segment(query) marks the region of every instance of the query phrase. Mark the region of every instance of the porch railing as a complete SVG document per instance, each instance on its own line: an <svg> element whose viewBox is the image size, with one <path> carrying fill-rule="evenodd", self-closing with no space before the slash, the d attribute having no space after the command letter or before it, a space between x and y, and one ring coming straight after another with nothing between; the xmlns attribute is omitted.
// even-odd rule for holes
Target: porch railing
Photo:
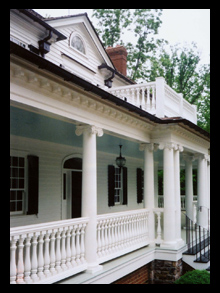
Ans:
<svg viewBox="0 0 220 293"><path fill-rule="evenodd" d="M88 218L77 219L65 220L33 225L24 226L10 229L10 280L11 284L32 283L52 283L59 280L84 270L88 267L85 259L84 236L86 232L86 227L88 222Z"/></svg>
<svg viewBox="0 0 220 293"><path fill-rule="evenodd" d="M111 259L132 251L141 247L145 246L149 244L148 227L148 210L144 209L139 209L141 210L136 210L123 212L100 215L97 216L97 255L100 263Z"/></svg>
<svg viewBox="0 0 220 293"><path fill-rule="evenodd" d="M159 117L174 117L179 116L187 119L191 121L196 124L197 122L196 110L196 106L191 104L183 98L182 94L178 93L169 86L166 83L164 79L159 77L153 82L147 82L140 84L136 84L124 86L110 88L108 91L119 98L124 100L150 113Z"/></svg>

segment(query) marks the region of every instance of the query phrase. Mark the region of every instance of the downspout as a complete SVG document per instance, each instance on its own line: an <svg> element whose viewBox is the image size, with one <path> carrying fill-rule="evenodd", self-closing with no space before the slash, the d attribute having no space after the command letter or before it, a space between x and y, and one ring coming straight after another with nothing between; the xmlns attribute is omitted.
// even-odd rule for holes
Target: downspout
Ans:
<svg viewBox="0 0 220 293"><path fill-rule="evenodd" d="M39 43L39 51L42 57L44 58L45 57L45 53L46 55L50 50L50 45L52 45L48 42L47 42L50 38L51 40L52 34L52 30L49 30L49 35L42 40L41 40L37 43Z"/></svg>

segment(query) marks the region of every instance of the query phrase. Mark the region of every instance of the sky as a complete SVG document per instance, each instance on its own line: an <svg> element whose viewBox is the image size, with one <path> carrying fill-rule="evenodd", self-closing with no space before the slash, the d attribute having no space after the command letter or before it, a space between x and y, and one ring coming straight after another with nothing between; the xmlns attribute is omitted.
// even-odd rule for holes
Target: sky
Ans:
<svg viewBox="0 0 220 293"><path fill-rule="evenodd" d="M158 38L162 38L168 41L170 46L179 43L182 45L189 44L195 42L201 54L201 59L200 63L205 64L210 63L210 9L164 9L161 18L162 24L159 30ZM33 9L37 12L43 16L48 16L53 17L76 14L88 12L87 13L94 26L96 26L95 20L96 19L92 18L93 9Z"/></svg>

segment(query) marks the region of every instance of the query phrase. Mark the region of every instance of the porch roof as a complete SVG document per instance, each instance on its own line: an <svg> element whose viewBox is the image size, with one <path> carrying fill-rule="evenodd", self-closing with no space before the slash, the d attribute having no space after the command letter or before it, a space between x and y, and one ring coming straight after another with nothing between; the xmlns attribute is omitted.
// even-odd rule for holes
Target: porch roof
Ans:
<svg viewBox="0 0 220 293"><path fill-rule="evenodd" d="M176 124L183 127L193 131L197 135L201 136L209 141L210 139L210 135L209 133L190 121L184 118L180 117L174 117L163 119L157 117L129 103L125 101L118 98L112 94L98 87L74 74L69 72L62 68L49 61L38 55L10 41L10 54L13 54L33 64L38 66L40 69L45 70L59 77L64 79L64 81L69 82L81 87L86 91L89 91L97 95L103 99L105 99L113 103L118 107L122 107L131 112L133 112L146 120L151 121L157 124Z"/></svg>

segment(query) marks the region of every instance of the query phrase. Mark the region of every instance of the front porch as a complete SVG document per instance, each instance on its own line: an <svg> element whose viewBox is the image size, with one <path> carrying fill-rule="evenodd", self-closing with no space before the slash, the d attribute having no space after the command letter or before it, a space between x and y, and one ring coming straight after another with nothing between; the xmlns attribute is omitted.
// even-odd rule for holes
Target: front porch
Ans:
<svg viewBox="0 0 220 293"><path fill-rule="evenodd" d="M206 188L207 160L197 166L197 161L186 160L182 154L182 148L176 143L166 142L174 128L157 130L160 135L154 137L155 143L147 143L152 127L145 129L145 139L133 139L141 134L125 131L125 135L115 132L103 129L61 117L45 111L38 111L34 108L14 105L11 108L11 168L10 172L11 188L10 274L11 284L28 283L55 283L82 272L95 274L102 269L102 265L143 248L153 249L153 255L161 249L179 257L185 246L181 233L181 207L186 206L187 213L191 215L193 202L192 177L191 170L196 167L200 170L198 205L207 204L202 186ZM174 176L187 165L186 200L181 200L179 176ZM123 145L122 153L126 158L126 170L116 171L115 160L119 153L119 144ZM161 168L164 172L163 189L164 194L162 198L158 194L158 172ZM113 166L114 173L113 180L113 197L110 193L110 181L109 166ZM184 149L184 154L188 159L190 150L194 155L196 150ZM76 197L77 192L81 195L79 204ZM74 206L81 212L76 216ZM38 190L31 188L33 181ZM115 184L120 181L120 185Z"/></svg>

